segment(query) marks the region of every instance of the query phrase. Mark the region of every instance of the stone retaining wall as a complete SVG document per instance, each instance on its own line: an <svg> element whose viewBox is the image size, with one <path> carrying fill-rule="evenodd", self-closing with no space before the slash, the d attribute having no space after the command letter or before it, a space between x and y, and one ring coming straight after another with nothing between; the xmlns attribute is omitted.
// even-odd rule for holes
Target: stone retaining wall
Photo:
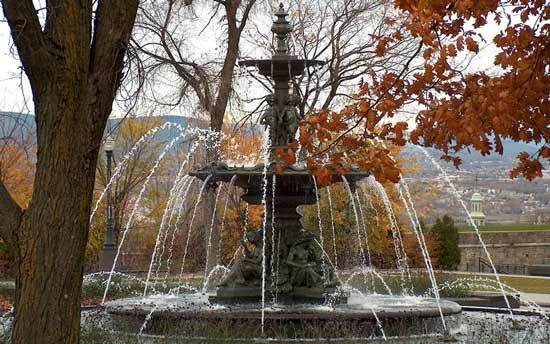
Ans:
<svg viewBox="0 0 550 344"><path fill-rule="evenodd" d="M522 231L520 232L482 232L481 236L489 251L494 263L501 272L515 274L527 274L528 270L527 266L534 265L544 264L546 260L550 259L550 231ZM487 257L479 240L475 232L460 233L459 238L459 244L462 254L459 270L477 272L481 271L486 272L490 272L480 259L487 261Z"/></svg>

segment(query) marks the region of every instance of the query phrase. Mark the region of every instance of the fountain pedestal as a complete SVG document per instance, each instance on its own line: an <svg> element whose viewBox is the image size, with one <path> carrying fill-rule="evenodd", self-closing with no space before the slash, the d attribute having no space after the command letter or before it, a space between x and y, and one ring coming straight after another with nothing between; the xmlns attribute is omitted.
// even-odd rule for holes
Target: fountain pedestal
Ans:
<svg viewBox="0 0 550 344"><path fill-rule="evenodd" d="M195 171L190 174L211 183L228 182L235 177L234 184L245 190L241 198L249 204L260 205L265 203L266 213L263 228L247 233L247 243L243 243L243 256L237 260L226 277L217 288L215 295L210 296L212 301L225 303L254 302L265 300L275 300L282 303L323 303L327 301L334 303L346 303L348 294L336 292L339 284L329 259L324 254L319 238L303 229L297 207L316 203L317 197L314 179L305 168L287 167L280 175L275 174L273 165L264 170L263 164L250 168L238 168L220 164L215 164ZM345 175L352 187L356 181L369 175L365 172L354 170ZM335 180L341 177L334 175Z"/></svg>

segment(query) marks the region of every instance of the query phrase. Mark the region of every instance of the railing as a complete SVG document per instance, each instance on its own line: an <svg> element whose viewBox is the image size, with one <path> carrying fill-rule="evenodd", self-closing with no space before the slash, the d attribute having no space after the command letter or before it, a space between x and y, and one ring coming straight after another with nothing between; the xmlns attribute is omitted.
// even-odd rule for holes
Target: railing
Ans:
<svg viewBox="0 0 550 344"><path fill-rule="evenodd" d="M495 264L496 271L500 274L508 274L527 275L527 265L509 264ZM491 264L485 259L479 256L478 261L478 272L487 272L492 273L493 271Z"/></svg>
<svg viewBox="0 0 550 344"><path fill-rule="evenodd" d="M479 257L478 260L478 271L481 272L486 272L485 269L486 268L490 269L489 270L489 272L493 272L493 269L491 265L488 261L481 257ZM497 272L500 273L498 270L498 268L497 267Z"/></svg>
<svg viewBox="0 0 550 344"><path fill-rule="evenodd" d="M528 274L526 265L505 264L501 264L497 265L497 270L502 274L511 274L522 275L526 275Z"/></svg>

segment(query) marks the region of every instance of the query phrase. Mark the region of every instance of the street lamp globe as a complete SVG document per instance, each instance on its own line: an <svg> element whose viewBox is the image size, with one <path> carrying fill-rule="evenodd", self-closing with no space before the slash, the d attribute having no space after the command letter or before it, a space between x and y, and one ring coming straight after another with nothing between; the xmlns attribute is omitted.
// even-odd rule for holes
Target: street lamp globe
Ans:
<svg viewBox="0 0 550 344"><path fill-rule="evenodd" d="M108 137L105 139L104 146L104 151L107 152L111 152L114 150L115 140L110 137Z"/></svg>

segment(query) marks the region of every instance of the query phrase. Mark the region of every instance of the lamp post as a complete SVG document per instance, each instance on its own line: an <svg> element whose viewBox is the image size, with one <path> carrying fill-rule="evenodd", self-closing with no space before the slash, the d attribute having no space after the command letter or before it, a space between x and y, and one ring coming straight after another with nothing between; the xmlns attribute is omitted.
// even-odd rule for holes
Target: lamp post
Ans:
<svg viewBox="0 0 550 344"><path fill-rule="evenodd" d="M101 271L110 271L115 257L116 249L116 243L114 235L113 210L113 203L111 189L111 185L109 185L107 189L107 203L106 226L106 233L104 242L99 259L99 267ZM107 169L106 176L107 183L109 183L111 176L111 170L115 140L109 137L105 140L104 149L106 156Z"/></svg>

